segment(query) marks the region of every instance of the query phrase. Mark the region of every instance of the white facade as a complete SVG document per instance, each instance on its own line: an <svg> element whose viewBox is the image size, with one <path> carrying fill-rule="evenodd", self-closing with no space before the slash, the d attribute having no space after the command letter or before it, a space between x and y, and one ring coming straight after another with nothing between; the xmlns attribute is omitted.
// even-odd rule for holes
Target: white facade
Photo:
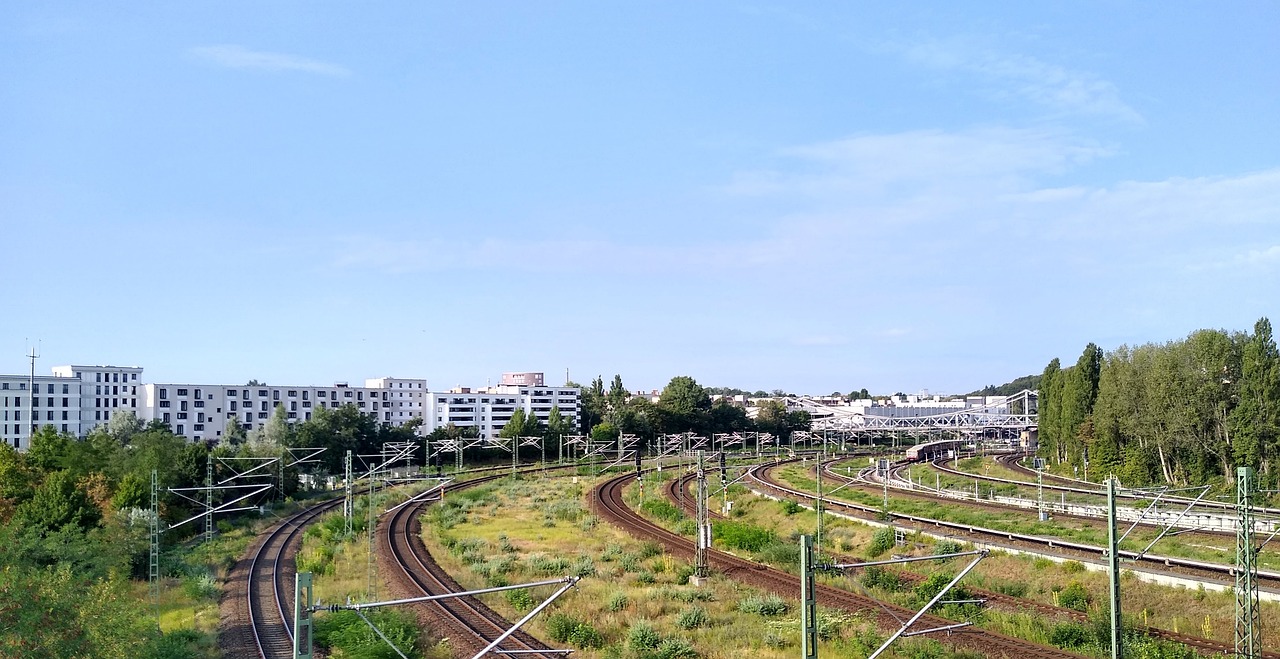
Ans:
<svg viewBox="0 0 1280 659"><path fill-rule="evenodd" d="M526 415L534 415L545 425L552 407L558 407L561 414L577 428L580 389L569 387L524 386L501 384L497 386L475 389L459 387L445 392L428 392L426 400L426 420L422 429L423 434L450 424L460 427L475 427L481 438L496 438L516 409L523 409Z"/></svg>
<svg viewBox="0 0 1280 659"><path fill-rule="evenodd" d="M131 410L140 416L139 405L139 389L143 368L102 365L66 365L53 367L52 371L55 376L77 379L80 383L79 399L81 424L78 434L86 434L98 425L108 423L112 415L120 411Z"/></svg>
<svg viewBox="0 0 1280 659"><path fill-rule="evenodd" d="M422 414L426 383L425 379L399 379L390 377L366 380L366 387L351 387L341 382L329 387L305 386L158 384L149 383L142 386L139 417L145 421L158 420L168 424L174 433L195 440L217 440L225 434L229 423L239 423L244 430L260 429L269 421L277 405L283 405L288 423L310 420L315 409L323 407L336 408L349 403L377 422L399 426Z"/></svg>
<svg viewBox="0 0 1280 659"><path fill-rule="evenodd" d="M33 383L30 375L0 375L0 439L9 445L22 450L29 448L29 437L39 427L49 424L62 431L79 435L81 431L81 413L80 380L55 376L36 376Z"/></svg>

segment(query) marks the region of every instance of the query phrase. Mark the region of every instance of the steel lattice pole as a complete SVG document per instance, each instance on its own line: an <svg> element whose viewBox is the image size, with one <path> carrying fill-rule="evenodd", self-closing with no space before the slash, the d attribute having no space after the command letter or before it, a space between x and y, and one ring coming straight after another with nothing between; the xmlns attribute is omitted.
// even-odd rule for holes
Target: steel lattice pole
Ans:
<svg viewBox="0 0 1280 659"><path fill-rule="evenodd" d="M1235 624L1235 656L1239 658L1255 658L1260 656L1261 646L1259 635L1260 628L1259 595L1255 577L1257 569L1257 549L1254 545L1252 536L1253 526L1252 513L1253 469L1249 467L1237 467L1237 515L1238 519L1235 582L1236 609Z"/></svg>

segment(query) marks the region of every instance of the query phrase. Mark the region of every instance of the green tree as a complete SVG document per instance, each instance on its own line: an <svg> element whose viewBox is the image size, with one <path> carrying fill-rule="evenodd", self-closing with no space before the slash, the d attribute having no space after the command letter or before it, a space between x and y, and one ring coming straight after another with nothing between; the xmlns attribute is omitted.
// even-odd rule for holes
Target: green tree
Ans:
<svg viewBox="0 0 1280 659"><path fill-rule="evenodd" d="M1265 481L1265 487L1274 488L1276 481L1273 464L1280 442L1280 353L1277 349L1269 319L1263 317L1255 323L1253 334L1246 339L1241 347L1241 369L1238 387L1238 404L1231 412L1229 423L1234 439L1234 456L1236 464L1251 466L1259 470Z"/></svg>
<svg viewBox="0 0 1280 659"><path fill-rule="evenodd" d="M662 391L657 406L661 416L662 430L669 433L690 432L705 434L709 426L711 403L709 395L691 376L675 376Z"/></svg>
<svg viewBox="0 0 1280 659"><path fill-rule="evenodd" d="M617 441L621 434L617 427L606 421L598 424L591 429L591 438L593 442L602 443L612 443Z"/></svg>
<svg viewBox="0 0 1280 659"><path fill-rule="evenodd" d="M55 531L69 525L87 529L97 525L101 518L100 511L89 499L85 491L78 486L73 475L66 471L58 471L49 475L40 486L35 489L31 498L16 508L15 519L22 524L27 524L45 531Z"/></svg>
<svg viewBox="0 0 1280 659"><path fill-rule="evenodd" d="M143 424L132 410L125 410L114 413L106 426L106 433L122 445L128 444L132 437L143 430Z"/></svg>
<svg viewBox="0 0 1280 659"><path fill-rule="evenodd" d="M33 468L45 472L51 472L64 467L71 442L76 441L67 434L60 433L51 425L40 426L36 432L31 435L29 447L27 453L27 464Z"/></svg>
<svg viewBox="0 0 1280 659"><path fill-rule="evenodd" d="M544 437L547 441L557 441L561 436L566 435L573 434L573 429L571 420L563 415L558 406L553 406L549 412L545 430Z"/></svg>
<svg viewBox="0 0 1280 659"><path fill-rule="evenodd" d="M752 429L754 425L744 409L722 399L714 403L709 412L709 430L713 433L728 433L746 431Z"/></svg>
<svg viewBox="0 0 1280 659"><path fill-rule="evenodd" d="M499 437L506 438L513 438L542 435L540 422L534 414L528 414L521 408L517 408L508 421L499 432Z"/></svg>
<svg viewBox="0 0 1280 659"><path fill-rule="evenodd" d="M608 404L601 377L597 376L588 388L583 388L573 383L569 385L581 388L579 411L579 420L583 433L589 433L590 429L603 420L608 411Z"/></svg>
<svg viewBox="0 0 1280 659"><path fill-rule="evenodd" d="M1055 462L1061 463L1064 452L1059 442L1061 410L1061 392L1062 388L1060 362L1058 358L1053 358L1046 367L1042 375L1038 399L1038 435L1040 452L1042 456L1053 458Z"/></svg>

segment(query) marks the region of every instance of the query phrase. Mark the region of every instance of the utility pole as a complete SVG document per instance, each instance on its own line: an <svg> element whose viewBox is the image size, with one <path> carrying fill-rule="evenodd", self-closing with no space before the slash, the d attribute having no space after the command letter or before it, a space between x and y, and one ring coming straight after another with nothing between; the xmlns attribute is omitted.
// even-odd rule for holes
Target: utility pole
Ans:
<svg viewBox="0 0 1280 659"><path fill-rule="evenodd" d="M801 598L802 654L802 659L817 659L817 629L815 567L813 548L813 539L807 535L801 535L800 565Z"/></svg>
<svg viewBox="0 0 1280 659"><path fill-rule="evenodd" d="M35 402L35 398L37 393L34 381L35 365L35 360L40 358L35 346L32 346L28 355L30 362L28 414L28 418L30 422L30 432L28 435L28 448L30 448L31 440L32 436L36 433L38 425L34 410Z"/></svg>
<svg viewBox="0 0 1280 659"><path fill-rule="evenodd" d="M354 487L352 470L353 466L353 459L352 450L347 450L344 460L344 466L345 476L344 481L345 489L344 506L345 528L344 526L345 535L349 537L353 531L354 495Z"/></svg>
<svg viewBox="0 0 1280 659"><path fill-rule="evenodd" d="M704 463L704 453L701 449L697 451L697 494L696 523L698 531L698 540L695 557L695 576L699 581L698 585L702 585L701 581L709 576L708 559L708 551L711 545L711 525L709 521L707 502L708 491Z"/></svg>
<svg viewBox="0 0 1280 659"><path fill-rule="evenodd" d="M367 524L366 528L368 548L367 561L367 587L366 596L370 602L376 599L375 568L374 556L376 548L376 535L375 530L377 519L375 512L375 496L379 473L383 465L379 464L374 467L369 484L368 493L367 516Z"/></svg>
<svg viewBox="0 0 1280 659"><path fill-rule="evenodd" d="M1034 460L1034 465L1037 473L1038 505L1038 519L1042 522L1047 521L1048 517L1044 508L1043 487L1043 470L1045 466L1043 458L1037 457Z"/></svg>
<svg viewBox="0 0 1280 659"><path fill-rule="evenodd" d="M817 495L815 501L815 510L817 518L815 546L815 551L820 561L821 557L821 547L823 523L822 492L822 459L818 457L816 468L816 485Z"/></svg>
<svg viewBox="0 0 1280 659"><path fill-rule="evenodd" d="M204 538L206 542L211 541L213 537L213 455L207 455L205 484L206 492L205 502L206 504L205 525Z"/></svg>
<svg viewBox="0 0 1280 659"><path fill-rule="evenodd" d="M1109 614L1111 637L1111 659L1122 659L1122 642L1119 553L1116 512L1116 478L1112 475L1108 480L1108 554L1110 610Z"/></svg>
<svg viewBox="0 0 1280 659"><path fill-rule="evenodd" d="M313 659L313 602L312 573L308 572L299 572L295 574L294 626L293 659Z"/></svg>
<svg viewBox="0 0 1280 659"><path fill-rule="evenodd" d="M159 527L158 504L158 472L154 468L151 472L150 508L149 527L150 543L149 566L149 598L155 617L159 620Z"/></svg>
<svg viewBox="0 0 1280 659"><path fill-rule="evenodd" d="M1235 578L1236 613L1235 620L1235 656L1239 658L1259 658L1261 651L1259 598L1258 587L1255 579L1257 568L1257 550L1252 539L1253 523L1252 517L1253 471L1252 467L1237 467L1237 513L1238 519Z"/></svg>

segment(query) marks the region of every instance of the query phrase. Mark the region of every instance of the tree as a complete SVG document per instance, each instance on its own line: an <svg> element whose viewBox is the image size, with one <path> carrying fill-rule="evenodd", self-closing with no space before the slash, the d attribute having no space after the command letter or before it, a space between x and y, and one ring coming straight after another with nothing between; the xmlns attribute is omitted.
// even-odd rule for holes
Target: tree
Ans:
<svg viewBox="0 0 1280 659"><path fill-rule="evenodd" d="M608 409L612 412L623 409L629 397L629 393L623 385L620 375L615 374L609 389L607 396Z"/></svg>
<svg viewBox="0 0 1280 659"><path fill-rule="evenodd" d="M573 434L573 428L570 419L564 416L561 412L558 406L553 406L548 414L544 437L547 441L558 440L561 436L566 435Z"/></svg>
<svg viewBox="0 0 1280 659"><path fill-rule="evenodd" d="M1060 361L1055 356L1046 367L1042 375L1039 393L1038 431L1040 455L1054 458L1057 463L1062 462L1062 454L1059 442L1061 400Z"/></svg>
<svg viewBox="0 0 1280 659"><path fill-rule="evenodd" d="M70 444L75 439L68 435L60 433L51 425L46 425L40 427L31 437L26 459L29 466L44 472L49 472L63 468Z"/></svg>
<svg viewBox="0 0 1280 659"><path fill-rule="evenodd" d="M760 401L757 406L756 427L760 432L767 432L779 438L779 442L785 442L789 440L792 433L798 430L808 430L811 426L811 419L809 413L802 411L788 412L784 401L773 399Z"/></svg>
<svg viewBox="0 0 1280 659"><path fill-rule="evenodd" d="M508 421L499 432L499 437L508 439L529 436L541 436L541 425L535 414L528 414L521 408L517 408Z"/></svg>
<svg viewBox="0 0 1280 659"><path fill-rule="evenodd" d="M600 443L615 443L619 438L621 433L617 427L607 421L596 425L591 431L591 438L593 442Z"/></svg>
<svg viewBox="0 0 1280 659"><path fill-rule="evenodd" d="M46 531L56 531L68 525L86 529L96 526L101 519L100 511L89 499L85 491L78 486L73 475L65 471L58 471L49 475L41 485L34 490L32 498L18 506L14 517L22 523L30 525Z"/></svg>
<svg viewBox="0 0 1280 659"><path fill-rule="evenodd" d="M755 427L744 409L722 399L713 404L708 415L710 433L729 433L745 431Z"/></svg>
<svg viewBox="0 0 1280 659"><path fill-rule="evenodd" d="M1241 347L1241 369L1238 387L1238 404L1231 412L1229 423L1234 439L1234 459L1236 464L1251 466L1259 470L1267 484L1263 486L1274 488L1276 481L1273 464L1280 440L1280 353L1277 349L1269 319L1263 317L1255 323L1253 334L1246 339Z"/></svg>
<svg viewBox="0 0 1280 659"><path fill-rule="evenodd" d="M134 435L142 431L143 424L132 410L123 410L113 414L106 427L106 432L121 445L127 444Z"/></svg>
<svg viewBox="0 0 1280 659"><path fill-rule="evenodd" d="M247 441L247 433L237 418L228 418L221 440L222 443L233 447L238 447ZM327 408L318 408L318 412Z"/></svg>
<svg viewBox="0 0 1280 659"><path fill-rule="evenodd" d="M583 433L589 433L590 429L604 419L608 409L608 402L605 396L603 382L600 376L597 376L588 388L580 388L581 392L579 412L579 419Z"/></svg>
<svg viewBox="0 0 1280 659"><path fill-rule="evenodd" d="M709 395L693 378L686 376L675 376L662 391L657 406L662 418L662 431L670 433L688 432L705 433L708 427L711 404Z"/></svg>

